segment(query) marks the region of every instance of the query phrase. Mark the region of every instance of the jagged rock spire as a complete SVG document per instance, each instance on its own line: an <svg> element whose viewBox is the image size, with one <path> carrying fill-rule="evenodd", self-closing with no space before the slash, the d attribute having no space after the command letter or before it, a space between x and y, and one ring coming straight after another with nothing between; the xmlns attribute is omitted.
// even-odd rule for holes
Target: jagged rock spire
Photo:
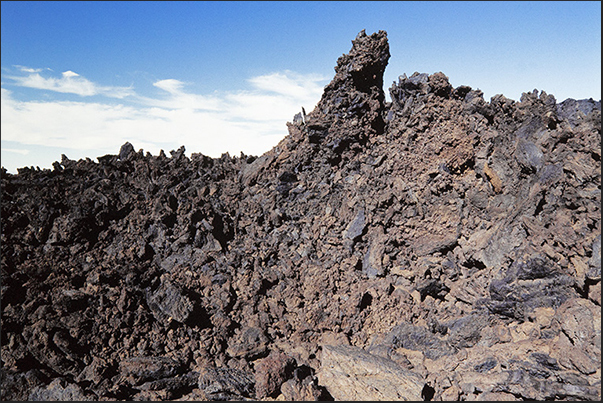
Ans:
<svg viewBox="0 0 603 403"><path fill-rule="evenodd" d="M383 75L390 56L387 33L382 30L369 36L362 30L352 42L352 50L338 59L333 80L325 88L321 99L314 110L306 116L304 133L311 143L321 143L327 146L325 151L333 153L333 161L339 160L341 153L354 144L363 145L369 137L381 134L386 126L383 117L385 105L385 96L383 90ZM289 131L293 134L297 129L291 126Z"/></svg>
<svg viewBox="0 0 603 403"><path fill-rule="evenodd" d="M356 115L361 111L371 110L383 107L385 97L383 90L383 75L390 57L389 46L386 32L382 30L369 36L362 30L352 42L352 48L349 53L341 56L338 60L335 69L336 74L330 84L326 86L322 97L316 109L326 115L332 115L338 118L344 118ZM371 99L378 103L370 103Z"/></svg>

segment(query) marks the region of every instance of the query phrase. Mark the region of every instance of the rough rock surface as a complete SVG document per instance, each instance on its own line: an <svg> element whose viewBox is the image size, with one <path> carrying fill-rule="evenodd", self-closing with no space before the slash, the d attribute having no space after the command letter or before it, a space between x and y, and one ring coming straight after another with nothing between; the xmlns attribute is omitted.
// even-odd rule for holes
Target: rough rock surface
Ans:
<svg viewBox="0 0 603 403"><path fill-rule="evenodd" d="M421 393L424 387L424 379L420 374L402 369L399 365L390 359L372 354L359 347L349 346L337 346L323 345L321 357L321 369L317 372L318 381L328 389L336 400L358 400L369 401L373 400L406 401L421 401Z"/></svg>
<svg viewBox="0 0 603 403"><path fill-rule="evenodd" d="M383 73L389 58L387 35L382 31L368 36L363 30L353 42L352 50L338 59L334 77L313 112L288 124L289 135L265 155L211 158L198 153L186 158L184 148L154 157L126 143L117 154L76 161L64 157L50 170L23 168L15 175L1 171L1 242L1 399L6 400L327 400L331 399L492 400L599 400L601 396L601 101L568 99L558 104L553 96L536 90L524 93L519 102L497 95L487 103L480 92L464 85L453 89L444 73L404 75L390 87L391 103L383 93Z"/></svg>

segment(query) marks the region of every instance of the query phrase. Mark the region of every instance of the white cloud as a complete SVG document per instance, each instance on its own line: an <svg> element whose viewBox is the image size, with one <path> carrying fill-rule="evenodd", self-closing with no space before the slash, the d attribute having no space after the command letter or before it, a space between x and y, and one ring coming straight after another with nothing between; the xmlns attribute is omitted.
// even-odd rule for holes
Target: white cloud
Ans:
<svg viewBox="0 0 603 403"><path fill-rule="evenodd" d="M119 103L50 101L23 101L15 99L9 90L2 88L1 120L2 140L9 148L3 148L2 165L12 172L16 172L16 168L29 165L51 168L53 161L60 160L60 156L52 155L45 161L24 162L23 156L13 162L6 151L37 146L59 149L71 159L70 153L80 155L85 149L91 159L108 153L116 154L122 144L128 141L137 149L141 148L155 155L162 149L167 152L184 145L188 154L198 152L217 158L225 151L237 156L241 151L249 155L260 155L276 145L287 133L286 123L303 107L310 112L322 96L325 78L314 75L302 75L287 71L250 78L251 90L232 92L215 92L211 95L194 94L185 91L186 84L178 80L168 79L157 81L153 85L165 92L163 97L142 97L132 91L127 104L125 99ZM103 88L68 70L61 79L45 79L35 72L27 76L32 88L63 90L79 88L82 94ZM78 81L72 85L69 81Z"/></svg>
<svg viewBox="0 0 603 403"><path fill-rule="evenodd" d="M24 149L19 149L7 148L3 147L2 150L3 151L13 153L22 154L20 155L25 155L29 154L30 150Z"/></svg>
<svg viewBox="0 0 603 403"><path fill-rule="evenodd" d="M73 77L77 77L80 75L72 71L65 71L67 72L63 72L62 75L65 78Z"/></svg>
<svg viewBox="0 0 603 403"><path fill-rule="evenodd" d="M248 80L254 88L252 91L243 91L226 95L225 98L233 115L247 121L266 122L270 121L281 122L292 120L293 115L301 110L302 106L310 112L320 98L324 88L325 78L314 74L302 75L289 71L284 71L255 77Z"/></svg>
<svg viewBox="0 0 603 403"><path fill-rule="evenodd" d="M315 98L316 95L321 96L323 90L323 86L318 84L324 81L326 77L311 74L309 75L301 75L288 70L281 73L279 72L252 78L249 81L259 90L263 90L276 93L288 97L294 97L300 99L308 97Z"/></svg>
<svg viewBox="0 0 603 403"><path fill-rule="evenodd" d="M43 69L35 69L21 66L17 66L21 72L28 73L28 75L22 76L8 76L8 78L14 81L14 85L43 90L74 94L82 96L104 95L109 97L121 99L134 94L132 87L99 86L85 78L74 72L69 70L62 73L61 78L49 77L43 77L40 73Z"/></svg>
<svg viewBox="0 0 603 403"><path fill-rule="evenodd" d="M174 79L164 79L166 80L161 80L154 83L152 84L155 86L168 92L172 94L177 94L181 93L181 89L184 85L184 83L178 80Z"/></svg>
<svg viewBox="0 0 603 403"><path fill-rule="evenodd" d="M28 73L37 73L43 71L43 69L39 68L35 68L37 69L16 65L18 66L13 66L19 69L20 71Z"/></svg>
<svg viewBox="0 0 603 403"><path fill-rule="evenodd" d="M183 90L185 83L175 79L165 79L153 83L154 86L168 93L169 97L158 99L138 96L136 101L148 106L169 109L211 110L216 111L223 109L224 107L222 100L215 96L207 96L188 93Z"/></svg>

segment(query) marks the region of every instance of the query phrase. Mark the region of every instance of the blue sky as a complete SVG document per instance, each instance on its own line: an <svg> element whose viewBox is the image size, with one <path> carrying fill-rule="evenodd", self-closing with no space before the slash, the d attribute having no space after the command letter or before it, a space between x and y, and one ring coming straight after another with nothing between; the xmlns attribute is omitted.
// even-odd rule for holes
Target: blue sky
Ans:
<svg viewBox="0 0 603 403"><path fill-rule="evenodd" d="M259 155L275 146L287 133L286 124L302 106L311 111L334 74L337 58L351 49L351 42L363 28L369 34L381 30L387 31L392 55L384 77L386 91L401 74L444 72L453 86L466 85L482 90L486 100L499 93L518 101L522 93L538 89L554 95L559 103L567 98L601 98L601 2L558 1L516 2L416 2L412 1L360 2L315 1L307 2L205 2L1 1L1 83L2 89L1 164L11 172L22 166L49 168L65 154L71 159L116 154L125 141L154 155L186 146L186 154L199 153L218 158L223 152Z"/></svg>

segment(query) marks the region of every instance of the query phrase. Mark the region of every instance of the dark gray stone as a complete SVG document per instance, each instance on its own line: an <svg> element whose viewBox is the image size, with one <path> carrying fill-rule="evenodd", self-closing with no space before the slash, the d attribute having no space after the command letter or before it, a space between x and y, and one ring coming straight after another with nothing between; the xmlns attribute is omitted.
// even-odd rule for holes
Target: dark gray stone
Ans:
<svg viewBox="0 0 603 403"><path fill-rule="evenodd" d="M138 385L145 382L154 381L159 379L172 377L178 374L181 368L181 364L168 357L158 356L136 356L122 360L119 364L119 369L121 377L134 385Z"/></svg>
<svg viewBox="0 0 603 403"><path fill-rule="evenodd" d="M127 142L121 146L118 156L120 160L126 160L131 154L136 153L132 144L128 142Z"/></svg>
<svg viewBox="0 0 603 403"><path fill-rule="evenodd" d="M362 235L366 224L365 221L365 214L364 209L360 208L357 212L354 218L347 227L344 231L343 236L347 239L354 240Z"/></svg>
<svg viewBox="0 0 603 403"><path fill-rule="evenodd" d="M483 373L488 371L496 367L497 363L498 363L496 359L492 357L491 357L487 359L482 363L475 366L474 369L477 372Z"/></svg>
<svg viewBox="0 0 603 403"><path fill-rule="evenodd" d="M254 397L254 387L255 381L254 377L250 374L241 370L230 368L216 368L211 367L203 369L200 373L198 380L198 388L205 393L210 400L237 400L245 397L250 398Z"/></svg>
<svg viewBox="0 0 603 403"><path fill-rule="evenodd" d="M570 97L557 105L557 114L560 119L563 119L568 121L572 127L575 127L581 123L587 115L589 115L594 109L601 110L601 102L590 99L586 99L576 100L571 98Z"/></svg>
<svg viewBox="0 0 603 403"><path fill-rule="evenodd" d="M44 387L37 387L33 389L28 398L29 401L92 401L96 399L84 393L81 387L77 384L69 383L63 378L56 378L48 385Z"/></svg>
<svg viewBox="0 0 603 403"><path fill-rule="evenodd" d="M162 282L159 288L153 292L147 291L147 303L156 318L160 321L168 324L173 319L181 323L186 322L195 307L187 296L183 295L181 291L168 280Z"/></svg>
<svg viewBox="0 0 603 403"><path fill-rule="evenodd" d="M516 146L515 157L524 171L531 172L537 172L542 168L543 164L543 159L544 155L537 145L530 141L519 139Z"/></svg>
<svg viewBox="0 0 603 403"><path fill-rule="evenodd" d="M422 351L426 358L435 359L439 358L443 356L453 354L456 350L446 341L441 339L426 329L409 324L404 323L394 327L390 333L386 337L385 344L395 349L400 347L412 350Z"/></svg>
<svg viewBox="0 0 603 403"><path fill-rule="evenodd" d="M601 280L601 235L598 235L593 242L592 247L592 255L589 261L589 269L587 273L587 278L594 280Z"/></svg>

